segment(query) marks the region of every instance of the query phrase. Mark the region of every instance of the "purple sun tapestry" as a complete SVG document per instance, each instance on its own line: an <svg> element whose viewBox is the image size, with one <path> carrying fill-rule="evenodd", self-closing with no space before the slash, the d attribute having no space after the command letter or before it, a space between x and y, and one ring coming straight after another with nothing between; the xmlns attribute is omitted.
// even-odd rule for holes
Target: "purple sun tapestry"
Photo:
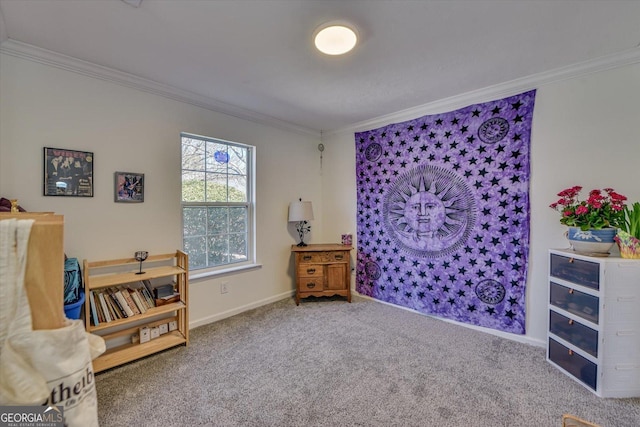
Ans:
<svg viewBox="0 0 640 427"><path fill-rule="evenodd" d="M430 315L518 334L525 334L525 286L527 274L529 243L529 196L530 136L535 97L535 90L507 98L470 106L451 112L427 116L356 134L357 211L357 232L358 242L356 286L359 293Z"/></svg>

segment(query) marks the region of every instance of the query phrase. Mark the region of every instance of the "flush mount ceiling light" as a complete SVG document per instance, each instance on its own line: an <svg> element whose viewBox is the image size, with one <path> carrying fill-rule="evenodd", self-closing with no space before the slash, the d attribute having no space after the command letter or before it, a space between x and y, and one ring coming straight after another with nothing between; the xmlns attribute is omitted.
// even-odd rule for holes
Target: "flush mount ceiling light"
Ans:
<svg viewBox="0 0 640 427"><path fill-rule="evenodd" d="M327 55L341 55L350 51L355 47L357 40L357 36L355 30L343 24L329 24L321 27L316 33L314 40L316 48Z"/></svg>

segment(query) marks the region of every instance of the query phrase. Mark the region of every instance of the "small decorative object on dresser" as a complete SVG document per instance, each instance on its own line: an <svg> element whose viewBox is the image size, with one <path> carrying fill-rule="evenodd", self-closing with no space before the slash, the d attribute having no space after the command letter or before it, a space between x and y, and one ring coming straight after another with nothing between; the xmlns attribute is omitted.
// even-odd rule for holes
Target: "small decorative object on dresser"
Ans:
<svg viewBox="0 0 640 427"><path fill-rule="evenodd" d="M625 207L625 219L615 238L614 238L618 245L620 251L621 257L632 259L640 259L640 202L636 202L631 206L633 208Z"/></svg>
<svg viewBox="0 0 640 427"><path fill-rule="evenodd" d="M338 295L347 297L348 302L351 302L350 279L351 275L350 266L350 253L352 247L339 244L313 244L302 247L293 245L291 249L295 256L296 282L296 304L299 305L300 299L312 296L317 297Z"/></svg>
<svg viewBox="0 0 640 427"><path fill-rule="evenodd" d="M591 190L587 199L581 201L578 196L583 187L575 186L557 193L560 199L549 206L561 213L560 223L569 227L567 235L573 250L577 253L596 256L609 256L609 249L613 246L617 228L624 224L624 213L626 197L616 192L612 188L598 189Z"/></svg>
<svg viewBox="0 0 640 427"><path fill-rule="evenodd" d="M583 230L579 227L568 227L567 237L573 250L577 253L594 256L609 256L609 252L615 243L614 239L617 233L617 229L611 227L600 229L593 229Z"/></svg>
<svg viewBox="0 0 640 427"><path fill-rule="evenodd" d="M559 250L550 250L549 290L549 329L547 335L547 361L600 397L640 397L640 365L638 361L638 350L640 346L640 261L611 257L606 258L577 255L573 251Z"/></svg>
<svg viewBox="0 0 640 427"><path fill-rule="evenodd" d="M289 207L288 222L297 222L296 227L300 240L297 246L303 247L308 245L304 241L304 235L311 231L311 227L307 222L314 219L311 201L304 201L304 203L300 197L299 201L295 201L290 203Z"/></svg>

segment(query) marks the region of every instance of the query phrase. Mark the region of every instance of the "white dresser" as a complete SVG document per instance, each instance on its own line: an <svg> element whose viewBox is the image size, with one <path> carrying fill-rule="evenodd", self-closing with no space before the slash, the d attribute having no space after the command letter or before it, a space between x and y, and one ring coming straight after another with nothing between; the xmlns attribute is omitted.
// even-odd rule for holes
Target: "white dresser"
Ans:
<svg viewBox="0 0 640 427"><path fill-rule="evenodd" d="M615 257L595 257L579 255L570 250L549 250L549 325L547 337L547 358L549 362L599 396L604 397L640 397L640 260L632 260Z"/></svg>

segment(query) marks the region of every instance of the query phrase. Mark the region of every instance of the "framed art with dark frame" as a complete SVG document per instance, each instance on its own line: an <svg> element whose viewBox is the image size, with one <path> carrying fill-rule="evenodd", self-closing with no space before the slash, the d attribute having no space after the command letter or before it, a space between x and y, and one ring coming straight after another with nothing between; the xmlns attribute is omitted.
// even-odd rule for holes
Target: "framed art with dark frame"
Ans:
<svg viewBox="0 0 640 427"><path fill-rule="evenodd" d="M93 197L93 174L94 156L92 152L80 151L75 150L44 147L43 151L44 167L43 196L52 196Z"/></svg>
<svg viewBox="0 0 640 427"><path fill-rule="evenodd" d="M114 202L131 203L139 203L144 202L144 174L133 172L114 172Z"/></svg>

